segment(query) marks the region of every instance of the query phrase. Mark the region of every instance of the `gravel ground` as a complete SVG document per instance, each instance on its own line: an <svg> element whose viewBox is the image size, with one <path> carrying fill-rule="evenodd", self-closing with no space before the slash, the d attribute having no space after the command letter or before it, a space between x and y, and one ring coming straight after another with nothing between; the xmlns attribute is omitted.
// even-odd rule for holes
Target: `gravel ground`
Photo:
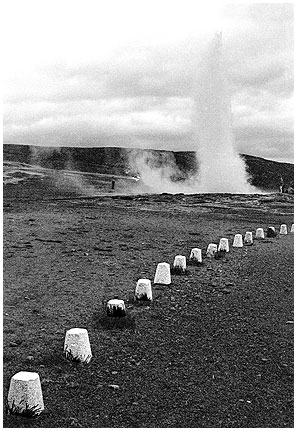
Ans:
<svg viewBox="0 0 297 431"><path fill-rule="evenodd" d="M279 195L261 196L206 195L188 196L181 195L103 197L79 199L53 199L35 200L33 194L31 200L4 199L4 402L7 395L10 378L20 370L39 372L42 385L45 409L39 418L31 419L4 414L4 427L284 427L293 427L293 234L254 241L254 245L233 249L219 260L204 258L201 267L188 266L188 275L172 276L171 286L154 286L152 303L137 304L132 299L138 278L153 278L158 262L172 263L176 254L189 255L192 247L198 247L205 251L208 244L226 236L231 242L235 234L273 225L279 230L280 223L293 223L293 198ZM77 364L64 360L63 345L66 330L74 327L88 328L93 357L88 365ZM128 317L114 329L106 319L102 303L116 295L126 301Z"/></svg>

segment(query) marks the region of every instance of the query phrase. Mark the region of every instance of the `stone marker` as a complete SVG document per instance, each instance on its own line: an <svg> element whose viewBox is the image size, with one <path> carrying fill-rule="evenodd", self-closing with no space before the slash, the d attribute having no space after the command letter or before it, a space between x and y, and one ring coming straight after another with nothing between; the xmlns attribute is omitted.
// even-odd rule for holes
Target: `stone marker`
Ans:
<svg viewBox="0 0 297 431"><path fill-rule="evenodd" d="M221 238L219 244L218 250L221 251L229 252L229 242L227 238Z"/></svg>
<svg viewBox="0 0 297 431"><path fill-rule="evenodd" d="M190 260L197 261L195 262L202 263L202 253L201 249L197 248L193 248L191 251L190 256Z"/></svg>
<svg viewBox="0 0 297 431"><path fill-rule="evenodd" d="M186 269L186 257L181 255L177 255L176 257L175 255L173 267L176 269L181 269L179 270L185 271Z"/></svg>
<svg viewBox="0 0 297 431"><path fill-rule="evenodd" d="M264 239L264 232L263 228L257 228L256 231L256 238L259 239Z"/></svg>
<svg viewBox="0 0 297 431"><path fill-rule="evenodd" d="M92 357L91 349L87 330L80 328L72 328L66 332L64 344L64 353L67 359L79 362L85 363L89 363Z"/></svg>
<svg viewBox="0 0 297 431"><path fill-rule="evenodd" d="M287 235L287 226L286 224L282 224L280 227L280 232L278 232L282 235Z"/></svg>
<svg viewBox="0 0 297 431"><path fill-rule="evenodd" d="M233 242L233 247L243 247L243 238L241 234L235 234Z"/></svg>
<svg viewBox="0 0 297 431"><path fill-rule="evenodd" d="M135 291L135 299L140 300L152 300L152 294L151 281L148 279L139 279L137 282L136 288Z"/></svg>
<svg viewBox="0 0 297 431"><path fill-rule="evenodd" d="M170 267L169 263L162 262L164 263L158 263L157 267L154 280L154 284L159 284L170 285L171 283L171 278Z"/></svg>
<svg viewBox="0 0 297 431"><path fill-rule="evenodd" d="M107 302L107 306L106 308L108 317L109 316L116 316L120 317L121 316L125 316L126 314L125 304L124 301L116 298L114 299L112 299Z"/></svg>
<svg viewBox="0 0 297 431"><path fill-rule="evenodd" d="M39 415L44 409L44 405L40 380L38 373L34 372L29 372L21 371L16 374L11 378L8 396L8 406L10 414L21 414L25 416L31 416L31 417Z"/></svg>
<svg viewBox="0 0 297 431"><path fill-rule="evenodd" d="M206 253L207 257L213 257L217 251L217 245L213 243L210 243L207 248L207 249Z"/></svg>
<svg viewBox="0 0 297 431"><path fill-rule="evenodd" d="M275 237L276 237L276 232L274 227L273 226L269 226L271 227L268 227L267 232L267 236L268 238Z"/></svg>
<svg viewBox="0 0 297 431"><path fill-rule="evenodd" d="M244 242L246 245L250 245L253 244L253 237L252 232L248 231L247 231L244 238Z"/></svg>

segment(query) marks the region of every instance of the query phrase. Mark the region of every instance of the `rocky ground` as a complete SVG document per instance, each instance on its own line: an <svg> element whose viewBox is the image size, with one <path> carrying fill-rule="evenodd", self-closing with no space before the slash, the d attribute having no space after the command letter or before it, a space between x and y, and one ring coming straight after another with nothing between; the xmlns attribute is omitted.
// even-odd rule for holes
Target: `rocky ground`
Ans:
<svg viewBox="0 0 297 431"><path fill-rule="evenodd" d="M33 181L22 185L13 183L7 184L4 189L4 402L7 395L10 379L18 370L39 372L43 391L45 410L38 418L32 419L4 414L4 427L289 427L293 427L293 234L255 241L253 246L232 250L219 260L204 257L202 267L190 267L187 276L173 276L171 286L153 286L153 302L141 304L133 302L134 289L139 278L153 279L158 262L172 263L176 254L190 255L191 248L198 247L205 251L209 242L218 242L222 236L232 240L235 234L273 225L279 230L280 223L293 223L293 196L277 195L123 195L87 196L52 192ZM88 366L70 362L63 358L63 346L66 329L81 327L88 330L93 356ZM114 326L106 319L102 303L115 295L126 301L128 317Z"/></svg>

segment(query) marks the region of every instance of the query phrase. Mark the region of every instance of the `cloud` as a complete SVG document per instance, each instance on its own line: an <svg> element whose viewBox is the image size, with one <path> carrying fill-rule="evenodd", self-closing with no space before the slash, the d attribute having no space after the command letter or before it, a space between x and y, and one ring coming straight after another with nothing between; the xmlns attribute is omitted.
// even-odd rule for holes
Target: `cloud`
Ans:
<svg viewBox="0 0 297 431"><path fill-rule="evenodd" d="M23 13L29 20L26 24L17 17L20 34L33 21L32 31L12 40L6 56L8 66L4 98L4 142L52 145L124 146L129 147L175 149L195 149L196 144L193 132L195 125L193 119L195 84L205 49L217 22L217 16L212 20L211 8L204 14L195 14L194 2L177 3L169 9L147 4L142 11L133 1L135 18L128 17L129 4L126 9L121 5L116 15L111 4L100 14L100 24L86 7L82 9L75 3L67 21L67 9L62 8L55 21L57 2L52 9L47 6L45 12L34 2L39 20L30 20L24 8ZM271 157L292 158L293 140L292 118L293 66L292 6L288 4L238 4L225 7L221 16L224 39L224 49L232 99L234 133L238 150L267 158L271 147ZM36 34L40 34L41 47L34 44Z"/></svg>

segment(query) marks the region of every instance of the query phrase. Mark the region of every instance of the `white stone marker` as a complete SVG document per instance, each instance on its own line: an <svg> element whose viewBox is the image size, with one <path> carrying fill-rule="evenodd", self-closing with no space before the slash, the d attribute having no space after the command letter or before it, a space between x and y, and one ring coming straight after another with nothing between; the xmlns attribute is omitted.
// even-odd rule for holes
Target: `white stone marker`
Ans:
<svg viewBox="0 0 297 431"><path fill-rule="evenodd" d="M164 263L158 263L157 267L154 280L154 284L162 284L167 285L171 284L171 278L170 267L169 263L162 262Z"/></svg>
<svg viewBox="0 0 297 431"><path fill-rule="evenodd" d="M264 239L264 229L262 228L257 228L256 231L256 238L259 239Z"/></svg>
<svg viewBox="0 0 297 431"><path fill-rule="evenodd" d="M139 300L147 299L148 300L152 300L152 292L151 281L148 279L139 279L137 282L136 288L135 291L135 298Z"/></svg>
<svg viewBox="0 0 297 431"><path fill-rule="evenodd" d="M125 305L124 301L116 298L114 299L112 299L107 302L107 306L106 311L107 309L107 315L112 316L123 316L126 314Z"/></svg>
<svg viewBox="0 0 297 431"><path fill-rule="evenodd" d="M213 243L210 243L207 248L207 252L206 253L207 257L213 257L217 251L217 245Z"/></svg>
<svg viewBox="0 0 297 431"><path fill-rule="evenodd" d="M177 255L176 257L175 255L173 267L181 270L184 271L186 270L186 257L182 255Z"/></svg>
<svg viewBox="0 0 297 431"><path fill-rule="evenodd" d="M193 260L199 263L202 263L202 253L201 249L197 248L193 248L191 251L190 256L190 260Z"/></svg>
<svg viewBox="0 0 297 431"><path fill-rule="evenodd" d="M294 222L291 227L291 228L290 232L294 232Z"/></svg>
<svg viewBox="0 0 297 431"><path fill-rule="evenodd" d="M218 250L220 251L224 251L229 252L229 242L227 238L221 238L219 244Z"/></svg>
<svg viewBox="0 0 297 431"><path fill-rule="evenodd" d="M253 232L247 231L244 238L244 243L247 244L253 244L253 237L252 233Z"/></svg>
<svg viewBox="0 0 297 431"><path fill-rule="evenodd" d="M279 232L280 234L287 235L287 226L286 224L282 224L280 227L280 232Z"/></svg>
<svg viewBox="0 0 297 431"><path fill-rule="evenodd" d="M8 396L8 405L9 409L12 414L16 413L25 415L26 410L32 409L32 416L38 415L44 410L44 406L41 386L40 379L38 373L34 372L29 372L21 371L16 374L11 378Z"/></svg>
<svg viewBox="0 0 297 431"><path fill-rule="evenodd" d="M64 352L67 359L74 360L81 362L89 363L92 357L91 349L87 330L80 328L72 328L66 332L64 344Z"/></svg>
<svg viewBox="0 0 297 431"><path fill-rule="evenodd" d="M233 242L233 247L243 247L243 238L241 234L235 234Z"/></svg>

